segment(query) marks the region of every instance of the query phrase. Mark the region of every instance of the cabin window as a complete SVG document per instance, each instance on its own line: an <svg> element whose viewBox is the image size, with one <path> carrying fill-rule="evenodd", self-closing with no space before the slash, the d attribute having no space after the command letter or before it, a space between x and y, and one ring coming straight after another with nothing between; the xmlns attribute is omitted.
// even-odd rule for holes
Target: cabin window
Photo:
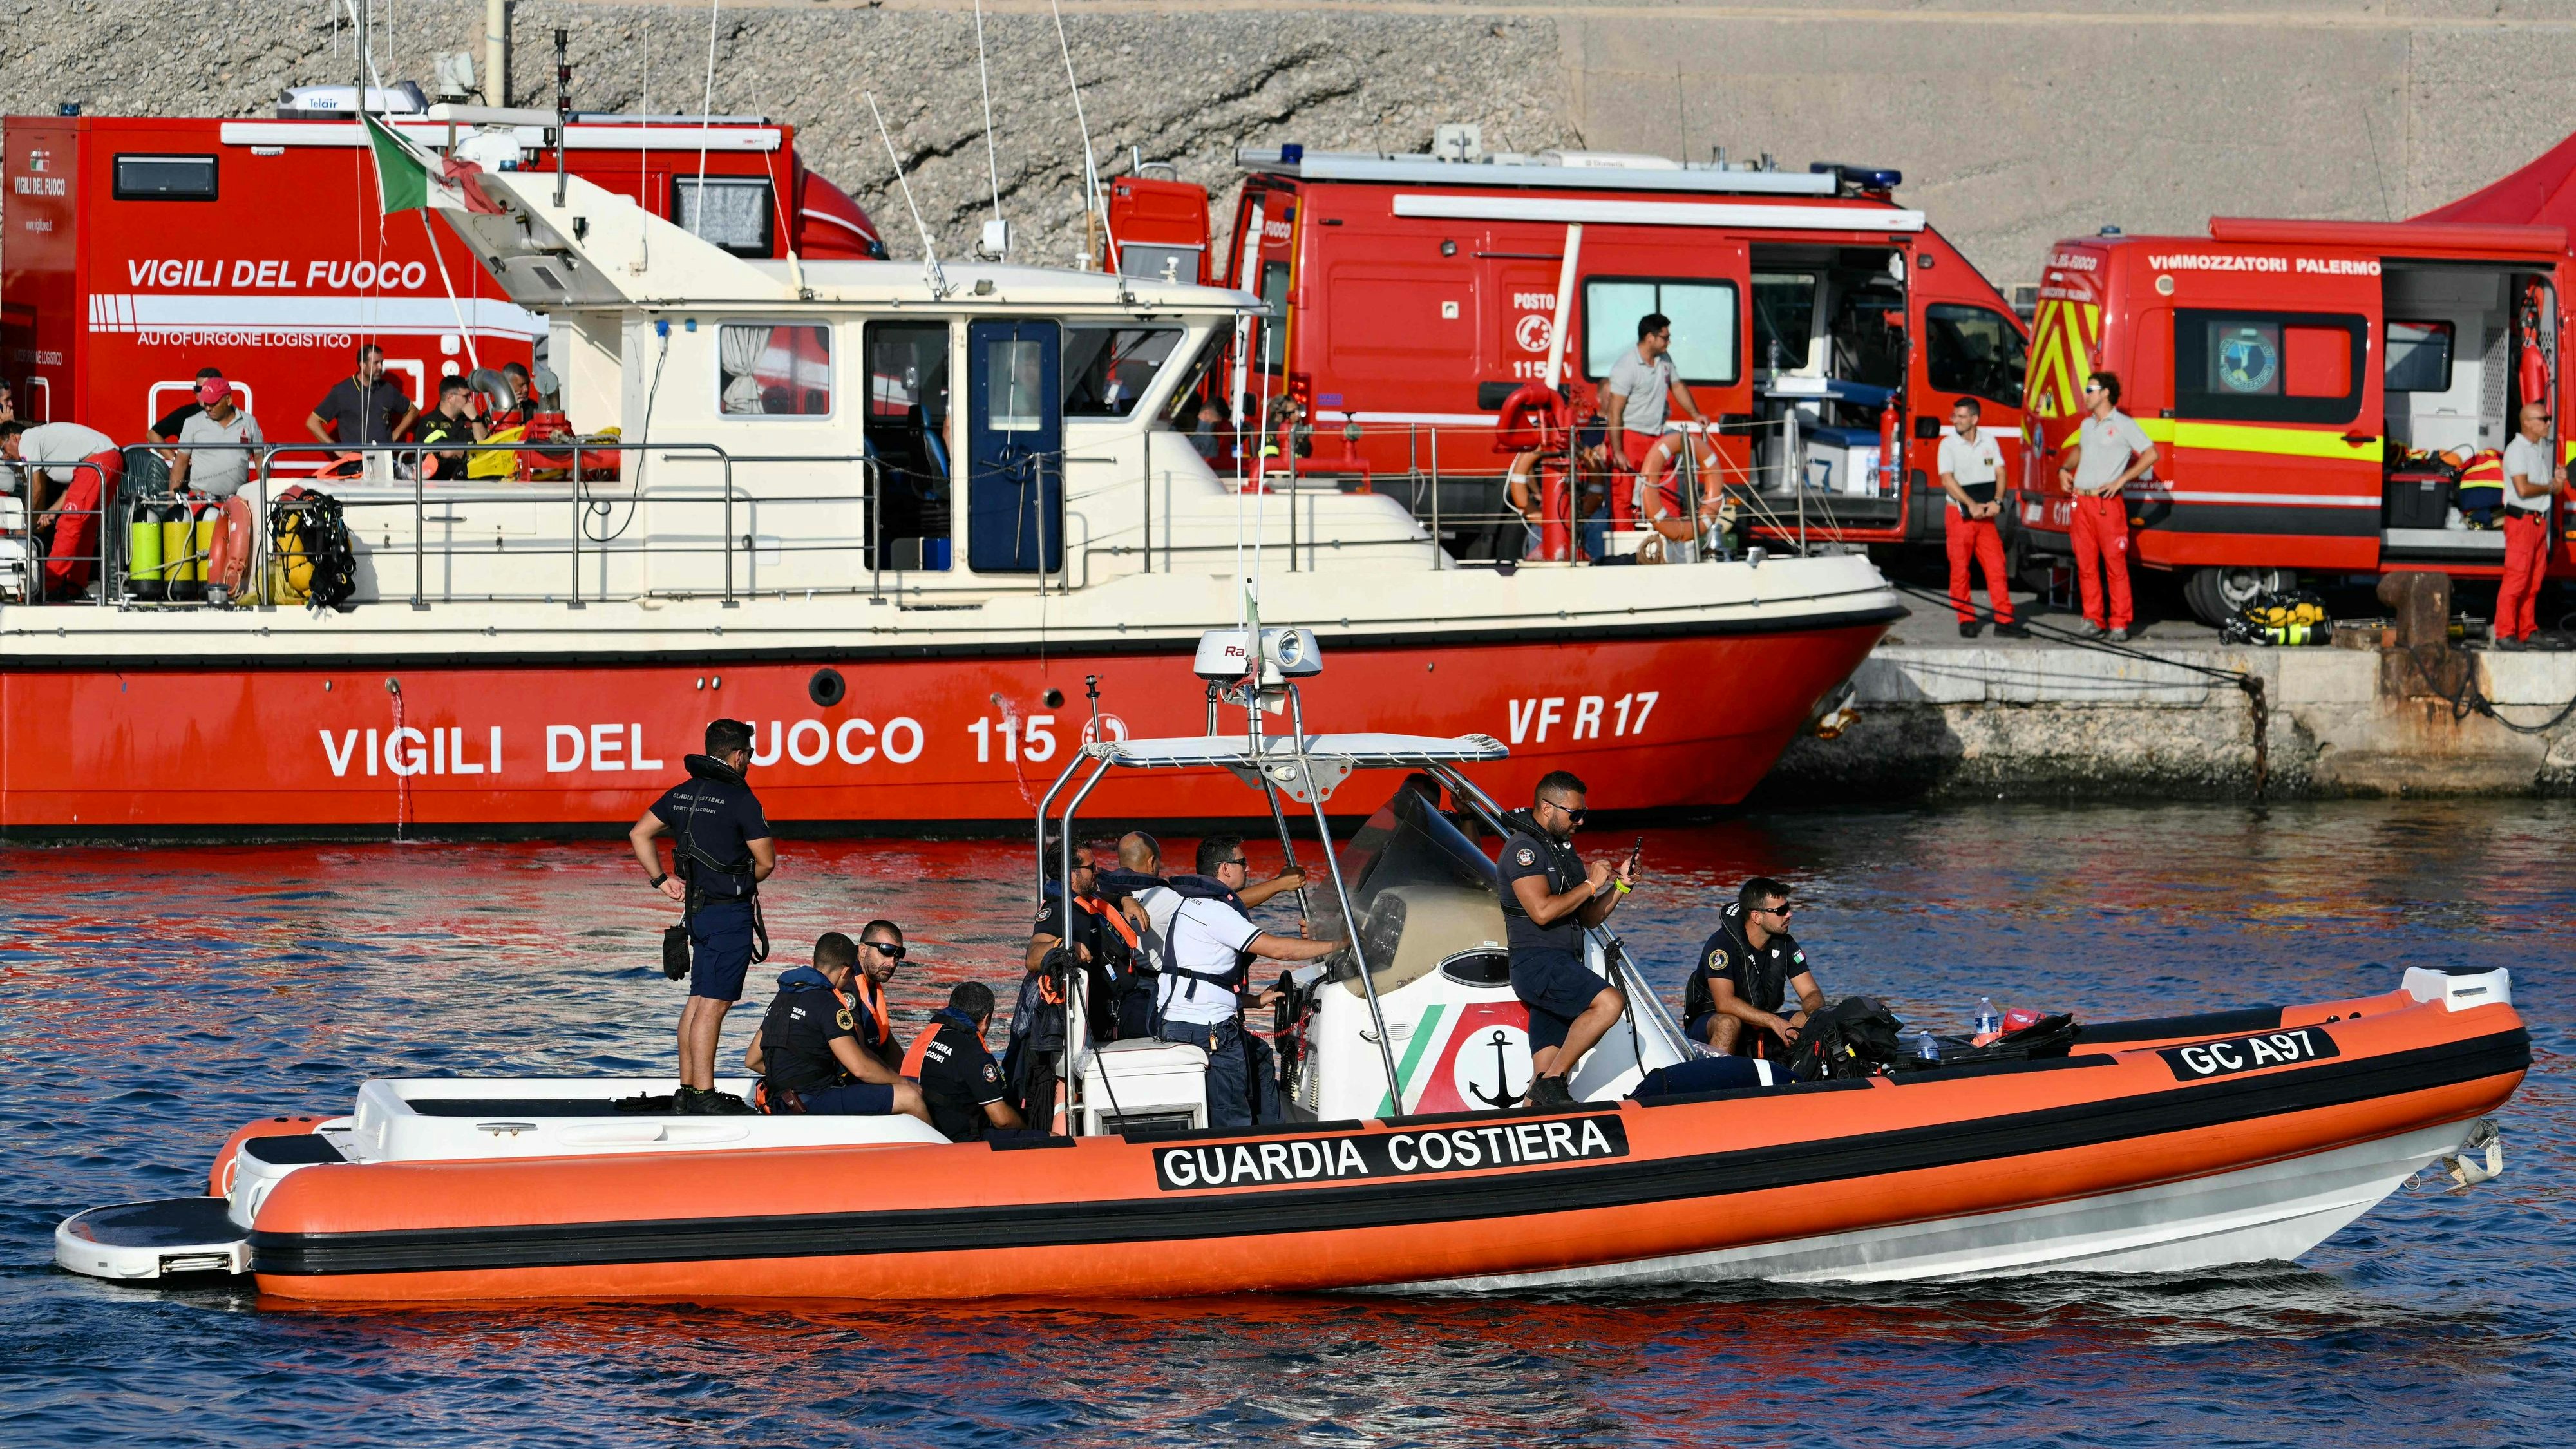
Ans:
<svg viewBox="0 0 2576 1449"><path fill-rule="evenodd" d="M1795 373L1809 366L1819 277L1814 273L1756 273L1752 277L1754 348L1757 368Z"/></svg>
<svg viewBox="0 0 2576 1449"><path fill-rule="evenodd" d="M831 328L822 325L728 324L719 327L719 412L728 416L828 416L832 411Z"/></svg>
<svg viewBox="0 0 2576 1449"><path fill-rule="evenodd" d="M765 258L774 255L774 211L770 184L766 178L681 176L674 180L672 195L672 220L680 228L735 255Z"/></svg>
<svg viewBox="0 0 2576 1449"><path fill-rule="evenodd" d="M2182 308L2175 313L2175 391L2178 417L2271 422L2333 424L2355 421L2360 410L2368 321L2359 315L2231 312Z"/></svg>
<svg viewBox="0 0 2576 1449"><path fill-rule="evenodd" d="M1966 394L2017 409L2023 405L2026 348L2019 328L2005 314L1971 305L1936 303L1926 308L1927 373L1931 387L1937 391Z"/></svg>
<svg viewBox="0 0 2576 1449"><path fill-rule="evenodd" d="M1064 331L1063 383L1063 415L1068 418L1123 418L1131 415L1181 341L1182 329L1163 328L1067 326Z"/></svg>
<svg viewBox="0 0 2576 1449"><path fill-rule="evenodd" d="M946 322L869 322L865 342L869 395L862 427L873 478L868 566L905 570L946 570L952 565L951 470L948 450L950 330Z"/></svg>
<svg viewBox="0 0 2576 1449"><path fill-rule="evenodd" d="M2456 325L2448 321L2391 321L2386 322L2384 386L2387 392L2447 393L2451 389Z"/></svg>
<svg viewBox="0 0 2576 1449"><path fill-rule="evenodd" d="M1679 379L1693 385L1726 385L1738 381L1740 357L1738 289L1731 281L1610 278L1587 278L1584 284L1584 354L1587 377L1604 378L1624 351L1637 346L1637 322L1648 313L1661 313L1671 320L1672 340L1670 355Z"/></svg>
<svg viewBox="0 0 2576 1449"><path fill-rule="evenodd" d="M118 154L114 159L113 197L118 200L187 200L212 201L217 199L217 158L212 155L140 155Z"/></svg>
<svg viewBox="0 0 2576 1449"><path fill-rule="evenodd" d="M1196 284L1199 280L1204 247L1200 246L1161 243L1123 242L1118 247L1119 273L1141 279Z"/></svg>
<svg viewBox="0 0 2576 1449"><path fill-rule="evenodd" d="M1044 429L1045 411L1042 399L1043 344L1031 339L997 338L987 340L983 362L990 406L988 426L995 432L1036 432Z"/></svg>
<svg viewBox="0 0 2576 1449"><path fill-rule="evenodd" d="M1261 355L1261 370L1271 373L1279 372L1285 364L1286 322L1288 313L1289 265L1283 261L1269 261L1262 264L1259 295L1263 304Z"/></svg>

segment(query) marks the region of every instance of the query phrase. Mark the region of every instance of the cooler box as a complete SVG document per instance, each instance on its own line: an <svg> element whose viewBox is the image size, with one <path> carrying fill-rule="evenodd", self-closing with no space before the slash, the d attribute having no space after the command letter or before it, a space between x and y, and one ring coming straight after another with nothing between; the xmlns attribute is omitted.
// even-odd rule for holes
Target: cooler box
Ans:
<svg viewBox="0 0 2576 1449"><path fill-rule="evenodd" d="M2448 512L2453 503L2454 484L2446 473L2437 470L2399 471L2388 475L2384 481L2385 529L2438 530L2444 528Z"/></svg>
<svg viewBox="0 0 2576 1449"><path fill-rule="evenodd" d="M1206 1128L1209 1124L1205 1087L1208 1054L1198 1046L1143 1038L1111 1042L1086 1055L1082 1065L1084 1131L1090 1135L1123 1131L1134 1136L1169 1134Z"/></svg>
<svg viewBox="0 0 2576 1449"><path fill-rule="evenodd" d="M1877 496L1879 492L1880 433L1875 429L1818 427L1804 431L1807 483L1811 489L1848 495Z"/></svg>

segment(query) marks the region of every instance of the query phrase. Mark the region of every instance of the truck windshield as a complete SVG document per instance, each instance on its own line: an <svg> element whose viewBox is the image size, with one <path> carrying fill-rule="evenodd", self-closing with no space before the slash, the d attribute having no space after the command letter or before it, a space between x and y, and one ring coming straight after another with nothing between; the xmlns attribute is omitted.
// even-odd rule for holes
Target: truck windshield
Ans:
<svg viewBox="0 0 2576 1449"><path fill-rule="evenodd" d="M1927 373L1934 390L1968 394L2018 409L2023 404L2025 351L2020 331L2009 318L1990 309L1961 304L1935 303L1926 308Z"/></svg>

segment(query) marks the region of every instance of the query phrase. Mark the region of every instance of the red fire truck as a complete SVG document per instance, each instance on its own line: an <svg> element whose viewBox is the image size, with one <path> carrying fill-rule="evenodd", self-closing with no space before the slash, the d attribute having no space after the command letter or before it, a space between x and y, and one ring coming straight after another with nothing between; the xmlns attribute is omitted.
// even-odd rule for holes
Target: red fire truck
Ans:
<svg viewBox="0 0 2576 1449"><path fill-rule="evenodd" d="M0 370L28 421L75 420L127 441L189 397L199 367L219 367L272 439L303 437L302 418L351 367L353 346L371 340L385 347L388 369L417 400L444 374L529 360L543 348L543 320L513 305L470 250L429 211L383 216L359 131L346 111L337 120L11 116L0 121L7 189L0 197ZM655 209L742 256L826 259L884 256L875 228L845 193L801 165L791 127L757 118L577 116L565 130L568 171ZM548 125L467 126L395 116L395 128L498 169L553 169Z"/></svg>
<svg viewBox="0 0 2576 1449"><path fill-rule="evenodd" d="M1212 385L1214 404L1253 425L1270 397L1290 396L1315 433L1299 471L1400 492L1465 554L1501 506L1498 413L1523 385L1543 380L1562 326L1562 376L1580 417L1648 311L1674 320L1674 360L1701 409L1718 426L1722 481L1747 494L1771 530L1864 544L1938 541L1944 515L1933 460L1953 402L1979 396L1987 427L2018 437L2026 333L2003 297L1917 213L1895 204L1896 172L1823 164L1806 173L1590 152L1481 156L1470 128L1442 128L1442 155L1391 156L1250 148L1226 253L1217 254L1198 187L1130 177L1112 186L1109 229L1121 271L1200 277L1256 290L1270 305L1239 361ZM1902 465L1881 467L1885 443L1898 438Z"/></svg>
<svg viewBox="0 0 2576 1449"><path fill-rule="evenodd" d="M2146 567L2185 572L2184 595L2196 616L2215 625L2262 591L2289 588L2301 573L2367 574L2422 568L2483 580L2500 577L2505 540L2472 505L2481 463L2501 481L2492 453L2506 445L2524 401L2552 402L2563 457L2571 437L2560 345L2569 322L2570 222L2558 199L2576 166L2576 137L2537 162L2480 193L2408 223L2362 223L2214 218L2205 237L2101 235L2058 242L2050 251L2035 315L2030 370L2032 448L2017 505L2031 549L2064 554L2070 505L2055 463L2078 421L2082 383L2099 369L2121 376L2126 410L2160 448L2157 468L2128 491L2135 558ZM2563 537L2550 559L2553 576L2576 573L2576 550Z"/></svg>

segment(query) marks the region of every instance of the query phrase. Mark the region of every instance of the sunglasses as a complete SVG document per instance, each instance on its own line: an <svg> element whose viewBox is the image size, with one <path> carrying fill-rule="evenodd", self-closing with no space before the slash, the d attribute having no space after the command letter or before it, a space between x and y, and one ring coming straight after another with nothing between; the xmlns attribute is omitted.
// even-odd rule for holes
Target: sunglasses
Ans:
<svg viewBox="0 0 2576 1449"><path fill-rule="evenodd" d="M906 949L902 943L887 943L876 941L865 941L860 944L890 959L901 960L906 956Z"/></svg>
<svg viewBox="0 0 2576 1449"><path fill-rule="evenodd" d="M1542 802L1563 814L1576 824L1580 824L1588 818L1588 807L1567 807L1555 802Z"/></svg>
<svg viewBox="0 0 2576 1449"><path fill-rule="evenodd" d="M2089 393L2106 391L2101 385L2093 383L2089 383L2084 386L2083 391Z"/></svg>
<svg viewBox="0 0 2576 1449"><path fill-rule="evenodd" d="M1797 908L1793 905L1785 905L1775 908L1755 908L1761 913L1771 914L1786 919L1793 915Z"/></svg>

